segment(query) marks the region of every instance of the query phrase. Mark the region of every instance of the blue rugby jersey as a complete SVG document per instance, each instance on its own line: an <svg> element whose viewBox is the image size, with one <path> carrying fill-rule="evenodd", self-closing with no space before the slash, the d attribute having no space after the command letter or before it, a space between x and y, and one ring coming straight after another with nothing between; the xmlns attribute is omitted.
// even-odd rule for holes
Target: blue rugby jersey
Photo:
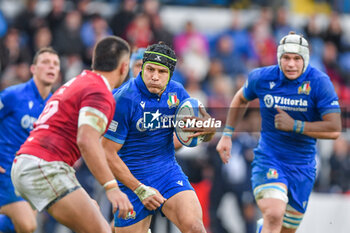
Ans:
<svg viewBox="0 0 350 233"><path fill-rule="evenodd" d="M33 124L38 118L51 94L44 100L41 97L33 79L31 79L27 82L12 86L7 88L0 93L0 165L6 169L6 173L10 174L11 166L15 154L26 139L33 128Z"/></svg>
<svg viewBox="0 0 350 233"><path fill-rule="evenodd" d="M116 101L116 108L114 118L109 128L104 137L123 145L118 154L134 175L150 175L158 173L159 169L166 169L172 166L176 163L174 153L173 136L174 128L172 123L178 104L183 100L189 97L189 95L181 84L171 80L163 93L160 97L158 95L150 93L146 87L140 75L138 75L135 79L131 79L113 95Z"/></svg>
<svg viewBox="0 0 350 233"><path fill-rule="evenodd" d="M305 135L277 130L274 125L274 118L277 113L276 107L282 109L288 113L293 119L310 122L322 120L322 116L328 113L339 113L340 109L337 96L332 83L327 75L310 66L306 70L297 80L288 80L277 65L253 70L249 75L248 79L243 89L243 95L248 100L259 99L261 116L262 120L261 136L258 147L255 149L256 159L275 159L294 164L309 163L313 161L316 153L316 139Z"/></svg>

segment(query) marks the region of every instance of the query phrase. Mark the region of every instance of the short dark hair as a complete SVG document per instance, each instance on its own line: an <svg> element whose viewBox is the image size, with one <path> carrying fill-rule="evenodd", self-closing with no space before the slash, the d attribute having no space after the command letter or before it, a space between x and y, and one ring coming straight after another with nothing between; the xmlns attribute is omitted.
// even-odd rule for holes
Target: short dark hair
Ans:
<svg viewBox="0 0 350 233"><path fill-rule="evenodd" d="M44 47L40 49L36 52L36 53L33 59L33 62L31 63L35 64L37 63L38 57L42 54L47 52L48 53L54 54L58 56L58 54L56 50L55 50L51 47Z"/></svg>
<svg viewBox="0 0 350 233"><path fill-rule="evenodd" d="M104 71L107 72L112 71L117 68L120 62L120 59L123 54L128 53L130 57L130 47L128 43L123 39L119 37L115 36L108 36L97 43L94 48L93 55L92 64L91 68L94 70Z"/></svg>

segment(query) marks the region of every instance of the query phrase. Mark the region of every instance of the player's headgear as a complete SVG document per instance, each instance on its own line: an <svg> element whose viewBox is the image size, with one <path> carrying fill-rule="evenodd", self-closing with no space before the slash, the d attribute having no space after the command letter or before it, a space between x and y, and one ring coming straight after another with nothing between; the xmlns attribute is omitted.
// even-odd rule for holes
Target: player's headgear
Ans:
<svg viewBox="0 0 350 233"><path fill-rule="evenodd" d="M175 52L168 46L162 42L157 43L159 44L154 44L150 46L148 46L144 53L143 60L143 68L145 64L145 63L149 62L167 67L169 69L170 77L172 77L173 72L174 72L177 60L176 57Z"/></svg>
<svg viewBox="0 0 350 233"><path fill-rule="evenodd" d="M277 54L278 64L281 70L281 68L280 59L284 53L294 53L299 55L303 58L304 62L303 73L306 69L309 63L309 45L307 41L302 35L298 35L294 32L292 31L281 39L279 44Z"/></svg>

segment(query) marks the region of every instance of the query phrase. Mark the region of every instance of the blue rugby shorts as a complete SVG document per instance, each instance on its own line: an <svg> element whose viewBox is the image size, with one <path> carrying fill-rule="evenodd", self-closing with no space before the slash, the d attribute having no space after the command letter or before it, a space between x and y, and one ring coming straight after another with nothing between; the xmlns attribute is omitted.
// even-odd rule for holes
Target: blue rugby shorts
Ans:
<svg viewBox="0 0 350 233"><path fill-rule="evenodd" d="M151 176L146 177L136 177L139 181L148 186L150 186L158 190L162 194L164 198L168 199L174 195L182 191L189 190L194 190L190 183L189 184L188 178L183 172L181 168L178 164L174 163L174 165L165 170L159 169L159 173ZM122 184L120 187L121 191L125 193L128 197L134 208L134 213L130 214L128 219L118 218L118 211L114 214L115 227L124 227L132 225L140 221L150 215L153 215L157 212L148 210L142 203L134 192ZM160 210L162 206L158 210Z"/></svg>

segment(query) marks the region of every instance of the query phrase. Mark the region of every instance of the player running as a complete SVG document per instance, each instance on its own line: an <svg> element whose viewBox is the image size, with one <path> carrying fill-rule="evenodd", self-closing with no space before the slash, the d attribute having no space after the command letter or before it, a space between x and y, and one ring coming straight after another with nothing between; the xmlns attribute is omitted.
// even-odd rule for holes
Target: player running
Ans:
<svg viewBox="0 0 350 233"><path fill-rule="evenodd" d="M186 176L176 161L173 140L174 127L163 127L163 122L171 120L175 113L178 104L189 96L183 86L171 79L176 63L175 52L165 44L160 43L149 46L144 53L141 73L134 79L130 79L114 96L117 103L114 118L102 141L111 168L117 179L121 182L120 189L127 194L134 207L133 213L129 215L127 219L123 219L115 215L116 233L146 233L150 225L152 215L158 210L170 220L183 232L206 233L202 219L202 210L198 199ZM204 131L193 135L206 134L205 141L209 141L216 131L212 128L200 129L194 129ZM201 110L206 119L210 117L203 108Z"/></svg>
<svg viewBox="0 0 350 233"><path fill-rule="evenodd" d="M292 32L281 39L277 52L278 65L256 69L251 72L244 87L237 92L231 103L227 118L225 130L217 146L218 151L223 162L228 162L232 145L231 137L234 130L251 100L258 98L260 102L260 109L262 120L261 138L258 146L255 150L255 156L252 166L252 184L256 201L263 215L263 226L256 232L269 233L294 233L302 220L307 207L309 197L315 180L316 170L315 166L316 138L335 139L340 135L341 128L340 111L338 99L333 86L328 76L309 65L309 53L308 42L301 36Z"/></svg>

